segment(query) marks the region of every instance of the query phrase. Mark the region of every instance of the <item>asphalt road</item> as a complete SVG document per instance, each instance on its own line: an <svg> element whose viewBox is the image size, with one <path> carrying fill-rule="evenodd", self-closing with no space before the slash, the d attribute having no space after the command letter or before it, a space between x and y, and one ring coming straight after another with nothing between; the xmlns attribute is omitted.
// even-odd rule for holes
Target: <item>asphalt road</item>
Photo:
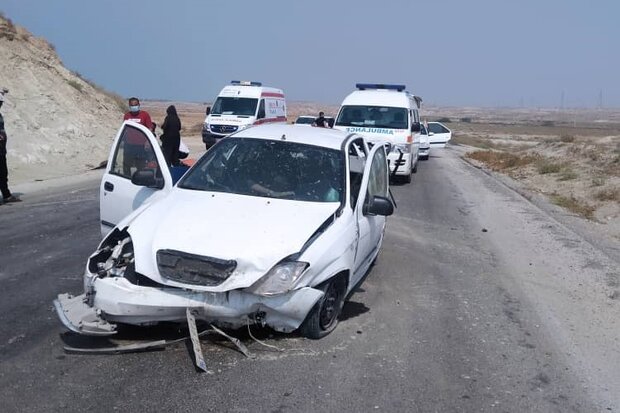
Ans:
<svg viewBox="0 0 620 413"><path fill-rule="evenodd" d="M412 184L392 187L399 204L396 214L389 221L383 249L375 267L345 307L339 326L330 336L318 341L256 329L253 334L281 351L265 347L252 340L245 331L234 332L257 357L249 360L222 340L210 337L202 341L209 373L196 372L188 345L178 343L162 351L117 355L76 355L63 352L63 342L97 346L101 341L78 340L66 333L53 312L52 300L60 292L82 293L81 276L85 260L98 244L98 182L91 180L67 188L24 195L24 203L0 206L0 410L4 412L45 411L229 411L234 412L365 411L559 411L616 411L620 406L618 302L612 294L618 280L618 265L561 223L491 177L463 162L455 149L435 150L430 159L421 163ZM123 339L175 337L180 333L172 327L136 329L120 333Z"/></svg>

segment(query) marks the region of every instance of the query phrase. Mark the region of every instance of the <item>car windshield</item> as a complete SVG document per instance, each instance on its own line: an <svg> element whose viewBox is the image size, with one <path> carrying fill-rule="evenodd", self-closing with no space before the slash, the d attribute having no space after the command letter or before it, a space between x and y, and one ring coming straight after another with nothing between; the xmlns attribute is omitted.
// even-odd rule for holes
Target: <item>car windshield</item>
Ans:
<svg viewBox="0 0 620 413"><path fill-rule="evenodd" d="M222 97L218 97L215 102L211 111L211 114L222 115L230 115L251 116L255 116L258 99L252 98Z"/></svg>
<svg viewBox="0 0 620 413"><path fill-rule="evenodd" d="M350 126L399 129L408 129L408 114L406 108L375 106L343 106L338 116L336 123L337 126Z"/></svg>
<svg viewBox="0 0 620 413"><path fill-rule="evenodd" d="M297 124L310 124L314 123L315 119L316 118L310 117L298 117L296 121L294 122Z"/></svg>
<svg viewBox="0 0 620 413"><path fill-rule="evenodd" d="M219 192L303 201L318 202L339 202L343 199L344 165L342 153L338 150L298 143L251 138L239 138L229 137L212 147L182 179L177 187L186 189Z"/></svg>

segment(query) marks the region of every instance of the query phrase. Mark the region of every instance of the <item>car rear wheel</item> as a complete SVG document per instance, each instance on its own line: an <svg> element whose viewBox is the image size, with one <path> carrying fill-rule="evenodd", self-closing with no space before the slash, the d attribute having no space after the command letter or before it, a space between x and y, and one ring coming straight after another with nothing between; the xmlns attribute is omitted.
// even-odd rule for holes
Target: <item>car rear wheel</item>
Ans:
<svg viewBox="0 0 620 413"><path fill-rule="evenodd" d="M338 275L323 283L319 288L325 292L323 296L314 306L301 326L300 331L303 336L313 339L318 339L327 335L334 330L338 323L338 318L343 307L346 291L346 277L343 275Z"/></svg>

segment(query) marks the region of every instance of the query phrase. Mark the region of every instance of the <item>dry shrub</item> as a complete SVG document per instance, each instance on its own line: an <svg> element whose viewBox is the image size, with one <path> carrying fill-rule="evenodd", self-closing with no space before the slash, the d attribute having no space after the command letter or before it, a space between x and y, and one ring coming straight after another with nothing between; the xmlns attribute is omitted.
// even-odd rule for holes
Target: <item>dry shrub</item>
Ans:
<svg viewBox="0 0 620 413"><path fill-rule="evenodd" d="M493 170L498 171L525 166L535 161L536 157L529 155L519 155L506 152L487 150L479 150L473 152L467 153L466 156L472 159L479 161L483 163Z"/></svg>
<svg viewBox="0 0 620 413"><path fill-rule="evenodd" d="M610 189L605 189L601 190L595 194L595 198L600 201L619 201L620 199L620 190L617 188L608 188Z"/></svg>
<svg viewBox="0 0 620 413"><path fill-rule="evenodd" d="M585 202L580 201L573 196L567 197L558 194L554 194L551 198L553 203L570 211L586 218L591 219L596 208L589 204Z"/></svg>
<svg viewBox="0 0 620 413"><path fill-rule="evenodd" d="M77 71L71 72L80 79L89 85L94 89L112 99L117 106L120 111L125 112L127 109L127 101L123 97L116 93L111 92L97 84L93 81L87 78Z"/></svg>
<svg viewBox="0 0 620 413"><path fill-rule="evenodd" d="M497 142L492 138L488 136L482 137L478 136L466 135L460 134L453 134L453 135L450 143L470 146L483 149L494 149L500 151L510 151L515 149L515 145L510 144L502 142Z"/></svg>
<svg viewBox="0 0 620 413"><path fill-rule="evenodd" d="M556 162L551 161L547 160L540 160L537 165L537 169L540 174L544 174L557 173L561 171L562 165Z"/></svg>
<svg viewBox="0 0 620 413"><path fill-rule="evenodd" d="M560 136L560 141L566 143L571 143L575 141L575 136L567 134L564 134Z"/></svg>
<svg viewBox="0 0 620 413"><path fill-rule="evenodd" d="M81 92L83 92L83 84L75 80L71 79L67 81L67 83L78 91Z"/></svg>
<svg viewBox="0 0 620 413"><path fill-rule="evenodd" d="M588 153L588 157L593 161L598 161L600 158L601 154L596 151L591 151Z"/></svg>
<svg viewBox="0 0 620 413"><path fill-rule="evenodd" d="M591 187L599 187L604 185L606 180L605 179L604 177L596 177L592 179Z"/></svg>
<svg viewBox="0 0 620 413"><path fill-rule="evenodd" d="M470 146L486 149L490 149L493 146L489 138L484 138L476 136L467 135L461 134L453 134L451 141L453 143Z"/></svg>
<svg viewBox="0 0 620 413"><path fill-rule="evenodd" d="M558 179L560 181L564 181L573 180L577 178L578 176L579 175L572 170L568 168L564 170L563 170Z"/></svg>

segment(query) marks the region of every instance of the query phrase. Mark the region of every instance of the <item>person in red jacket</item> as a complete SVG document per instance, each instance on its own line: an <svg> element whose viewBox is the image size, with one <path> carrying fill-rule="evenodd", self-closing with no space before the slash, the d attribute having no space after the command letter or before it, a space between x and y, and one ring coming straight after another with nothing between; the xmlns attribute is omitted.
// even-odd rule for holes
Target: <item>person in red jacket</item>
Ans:
<svg viewBox="0 0 620 413"><path fill-rule="evenodd" d="M146 158L145 149L150 146L149 142L141 132L130 127L127 132L128 134L124 146L124 159L123 168L125 177L131 177L132 173L131 168L141 169L144 165ZM139 123L151 130L153 125L149 113L140 109L140 103L139 99L135 97L131 97L128 101L129 106L129 110L124 116L124 120Z"/></svg>

